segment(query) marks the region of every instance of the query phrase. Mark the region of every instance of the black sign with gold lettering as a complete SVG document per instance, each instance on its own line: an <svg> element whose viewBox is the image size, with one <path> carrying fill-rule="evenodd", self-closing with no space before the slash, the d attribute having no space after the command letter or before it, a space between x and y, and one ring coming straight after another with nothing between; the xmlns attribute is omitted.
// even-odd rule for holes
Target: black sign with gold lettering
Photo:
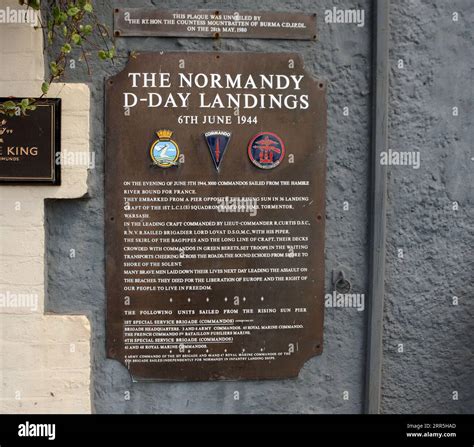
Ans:
<svg viewBox="0 0 474 447"><path fill-rule="evenodd" d="M35 102L36 109L28 111L26 115L19 114L11 116L0 115L0 183L40 183L60 185L60 164L56 162L60 153L61 105L61 99L42 99ZM0 102L13 101L7 98L0 98ZM15 98L14 102L21 101L21 98Z"/></svg>

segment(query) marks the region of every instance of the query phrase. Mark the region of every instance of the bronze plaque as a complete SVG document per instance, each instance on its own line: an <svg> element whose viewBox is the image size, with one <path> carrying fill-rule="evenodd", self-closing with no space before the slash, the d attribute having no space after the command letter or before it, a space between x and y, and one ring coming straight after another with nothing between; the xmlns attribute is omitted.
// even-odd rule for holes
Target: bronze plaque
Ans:
<svg viewBox="0 0 474 447"><path fill-rule="evenodd" d="M24 116L20 112L12 117L0 114L0 183L38 183L60 185L60 166L58 162L60 154L61 106L61 99L38 99L35 104L36 110L29 111ZM0 98L1 104L9 101L20 102L24 98Z"/></svg>
<svg viewBox="0 0 474 447"><path fill-rule="evenodd" d="M144 53L130 59L124 71L106 81L106 240L107 354L127 366L135 380L278 379L297 376L305 361L322 352L324 297L325 162L326 142L326 83L311 78L298 54L230 53Z"/></svg>
<svg viewBox="0 0 474 447"><path fill-rule="evenodd" d="M180 10L168 11L145 8L115 8L114 13L114 35L119 36L146 36L179 37L226 38L241 38L300 40L316 40L316 14L276 12L221 11L217 10Z"/></svg>

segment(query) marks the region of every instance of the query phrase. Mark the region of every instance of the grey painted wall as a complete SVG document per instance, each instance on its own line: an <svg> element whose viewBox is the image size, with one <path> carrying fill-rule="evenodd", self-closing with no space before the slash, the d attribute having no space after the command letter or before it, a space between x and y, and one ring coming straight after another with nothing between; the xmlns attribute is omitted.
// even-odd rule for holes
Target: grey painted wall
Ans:
<svg viewBox="0 0 474 447"><path fill-rule="evenodd" d="M471 0L394 2L392 10L392 59L390 111L390 148L404 151L421 150L421 166L419 170L402 167L391 167L389 177L389 196L386 311L385 322L384 355L383 412L397 412L474 413L474 246L473 129L474 91L473 87L474 59L472 23L474 19L474 8ZM403 58L406 67L400 71L396 62ZM460 20L454 23L451 14L460 11ZM453 117L452 107L459 107L459 117ZM399 343L404 344L404 353L396 352ZM459 202L459 211L453 211L453 201ZM404 259L398 259L398 249L404 250ZM459 297L459 306L453 306L453 296ZM458 391L459 400L453 400L453 391Z"/></svg>
<svg viewBox="0 0 474 447"><path fill-rule="evenodd" d="M326 291L331 292L331 269L343 265L356 293L367 293L367 249L371 84L371 1L287 0L235 1L135 0L125 2L97 1L102 20L111 26L112 6L142 6L297 11L318 12L319 42L284 42L280 41L134 38L117 39L118 59L115 66L92 62L92 77L87 76L83 63L68 73L67 82L89 82L92 94L92 136L97 165L89 177L90 197L82 200L48 202L47 211L48 311L87 314L92 322L92 397L95 412L130 413L358 413L363 412L366 314L353 309L326 309L324 354L307 362L298 379L279 381L191 383L132 383L124 366L105 358L105 341L103 137L103 80L122 69L129 51L299 51L311 73L328 81L328 157L326 255ZM467 116L473 100L466 95L472 75L468 43L473 44L465 15L455 29L450 21L451 8L467 11L470 1L438 2L402 1L393 6L391 112L391 147L422 152L422 169L415 171L408 167L390 168L390 197L383 403L384 412L473 411L472 318L472 222L472 193L468 192L469 148L473 120ZM331 7L365 8L365 27L347 24L324 24L324 10ZM451 102L463 109L456 122L449 114ZM449 207L452 200L459 200L462 208L453 215ZM450 295L461 296L460 307L450 306ZM396 59L406 59L405 71L396 70ZM405 354L397 354L397 343L405 343ZM405 249L403 261L397 259L397 248ZM450 392L459 390L459 401L453 401ZM69 258L69 249L76 249L76 258ZM343 116L343 107L349 107L350 116ZM240 391L240 400L234 400L234 391Z"/></svg>

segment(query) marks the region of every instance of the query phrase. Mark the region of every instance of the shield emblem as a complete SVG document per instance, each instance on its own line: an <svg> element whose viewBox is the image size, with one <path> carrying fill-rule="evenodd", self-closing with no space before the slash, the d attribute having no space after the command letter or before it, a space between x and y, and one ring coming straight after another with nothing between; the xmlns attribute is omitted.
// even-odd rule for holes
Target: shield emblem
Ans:
<svg viewBox="0 0 474 447"><path fill-rule="evenodd" d="M211 131L204 134L211 156L212 160L217 171L218 171L226 150L231 137L231 132L221 131Z"/></svg>

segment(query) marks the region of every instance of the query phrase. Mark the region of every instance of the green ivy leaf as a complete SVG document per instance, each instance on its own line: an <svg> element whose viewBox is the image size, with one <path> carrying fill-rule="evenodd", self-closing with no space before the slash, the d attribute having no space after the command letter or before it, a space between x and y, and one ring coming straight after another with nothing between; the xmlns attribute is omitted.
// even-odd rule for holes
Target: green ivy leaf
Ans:
<svg viewBox="0 0 474 447"><path fill-rule="evenodd" d="M101 32L101 25L87 24L82 23L86 13L94 15L94 8L92 0L50 0L49 2L38 0L18 0L19 3L26 5L36 10L40 10L42 5L49 4L49 19L46 24L46 37L50 44L59 44L62 53L61 57L72 52L72 46L85 44L84 40L87 36L95 33L99 36L101 35L107 39L109 34L105 31ZM24 100L20 102L7 101L7 105L11 108L8 113L15 113L20 108L24 111L37 109L29 100ZM113 59L116 55L116 50L114 46L110 48L98 51L98 58L104 61ZM58 66L57 62L53 61L49 63L51 76L54 78L60 77L64 71L64 67ZM51 85L47 82L42 82L41 89L44 94L48 94ZM0 113L6 113L7 108L0 103ZM65 36L63 40L61 33ZM97 18L93 16L94 21Z"/></svg>
<svg viewBox="0 0 474 447"><path fill-rule="evenodd" d="M72 42L77 45L81 45L80 44L82 41L81 36L79 34L75 33L73 33L71 37Z"/></svg>
<svg viewBox="0 0 474 447"><path fill-rule="evenodd" d="M60 15L60 8L56 5L55 5L52 10L53 17L56 22L59 19Z"/></svg>
<svg viewBox="0 0 474 447"><path fill-rule="evenodd" d="M57 66L56 62L52 61L50 64L50 66L51 74L55 77L59 75L59 70Z"/></svg>
<svg viewBox="0 0 474 447"><path fill-rule="evenodd" d="M15 102L13 101L7 101L2 104L2 105L4 109L9 110L15 109L17 106Z"/></svg>
<svg viewBox="0 0 474 447"><path fill-rule="evenodd" d="M78 7L72 6L67 11L67 16L68 14L71 18L72 17L76 15L80 12L80 9Z"/></svg>
<svg viewBox="0 0 474 447"><path fill-rule="evenodd" d="M69 54L71 52L72 48L70 44L66 43L61 47L61 51L66 54Z"/></svg>
<svg viewBox="0 0 474 447"><path fill-rule="evenodd" d="M56 21L58 25L60 25L67 21L68 17L68 15L64 12L60 12L57 20Z"/></svg>

